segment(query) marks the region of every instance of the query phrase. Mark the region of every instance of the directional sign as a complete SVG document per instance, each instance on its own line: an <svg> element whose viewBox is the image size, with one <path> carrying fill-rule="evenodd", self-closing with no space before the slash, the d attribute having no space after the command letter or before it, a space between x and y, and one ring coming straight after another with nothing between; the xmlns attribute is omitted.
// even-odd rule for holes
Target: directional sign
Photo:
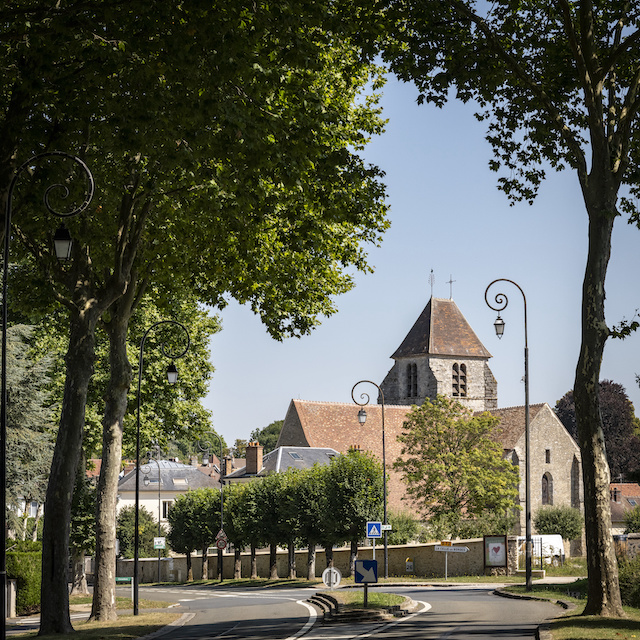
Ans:
<svg viewBox="0 0 640 640"><path fill-rule="evenodd" d="M378 521L369 521L366 525L366 538L382 538L382 523Z"/></svg>
<svg viewBox="0 0 640 640"><path fill-rule="evenodd" d="M451 553L455 553L456 552L461 553L465 553L469 551L469 548L465 546L449 546L437 545L434 547L435 551Z"/></svg>
<svg viewBox="0 0 640 640"><path fill-rule="evenodd" d="M373 560L356 560L355 565L355 582L367 584L372 583L377 583L377 561Z"/></svg>

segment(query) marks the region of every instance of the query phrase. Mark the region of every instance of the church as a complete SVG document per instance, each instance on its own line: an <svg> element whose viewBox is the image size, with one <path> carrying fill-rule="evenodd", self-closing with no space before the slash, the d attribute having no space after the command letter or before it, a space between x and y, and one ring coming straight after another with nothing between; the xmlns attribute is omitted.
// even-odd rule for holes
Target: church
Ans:
<svg viewBox="0 0 640 640"><path fill-rule="evenodd" d="M481 342L453 300L432 297L392 357L394 364L379 386L378 403L366 405L367 419L363 425L358 420L359 405L350 403L292 400L287 412L277 446L314 447L329 447L343 453L353 448L370 451L381 460L383 456L382 425L384 420L385 455L388 478L388 504L391 511L416 511L417 507L407 500L404 482L400 474L392 468L393 461L401 455L401 445L397 439L412 405L420 405L426 398L433 399L439 394L455 399L474 412L488 411L500 419L500 440L505 456L520 468L520 504L522 508L518 535L525 530L525 406L498 408L497 382L489 367L491 355ZM582 509L583 497L579 447L547 403L530 406L531 496L532 515L543 505L562 505Z"/></svg>

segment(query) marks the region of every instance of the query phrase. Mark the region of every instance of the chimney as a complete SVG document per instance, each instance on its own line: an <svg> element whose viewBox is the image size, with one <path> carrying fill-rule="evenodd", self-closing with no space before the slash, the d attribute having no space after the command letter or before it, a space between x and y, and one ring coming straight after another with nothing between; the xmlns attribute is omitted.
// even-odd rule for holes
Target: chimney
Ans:
<svg viewBox="0 0 640 640"><path fill-rule="evenodd" d="M257 475L262 470L263 464L263 447L257 442L251 442L247 444L246 451L246 473L250 475Z"/></svg>

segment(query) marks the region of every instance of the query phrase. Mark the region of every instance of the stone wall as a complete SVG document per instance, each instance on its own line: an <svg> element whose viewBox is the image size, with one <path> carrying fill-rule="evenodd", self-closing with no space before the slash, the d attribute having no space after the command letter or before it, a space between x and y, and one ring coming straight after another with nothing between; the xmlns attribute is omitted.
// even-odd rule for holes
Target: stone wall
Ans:
<svg viewBox="0 0 640 640"><path fill-rule="evenodd" d="M447 576L472 575L484 575L483 539L455 541L455 546L466 546L470 550L465 553L446 553L434 550L437 543L389 546L389 576L445 577L445 555L447 555ZM182 556L161 559L161 581L180 581L186 580L186 558ZM140 582L156 582L158 573L158 558L152 559L140 559L139 566ZM334 550L334 566L340 570L343 576L349 576L350 549L346 547ZM257 553L257 568L259 577L269 577L269 551L262 551ZM296 551L296 572L298 577L307 577L307 551ZM509 538L509 574L515 574L517 567L517 540ZM118 560L116 574L120 577L133 577L133 560ZM277 557L278 576L288 577L288 563L286 550L279 550ZM224 578L233 578L234 555L226 552L223 558ZM326 566L325 551L318 550L316 557L316 577L320 577ZM208 579L214 579L217 575L217 553L208 557ZM383 545L377 544L375 550L375 555L378 562L378 575L382 576L384 557ZM241 555L242 577L250 577L250 554L246 553ZM193 578L201 579L201 556L192 556ZM372 559L374 549L369 546L359 548L358 559ZM413 563L413 571L407 571L408 560Z"/></svg>

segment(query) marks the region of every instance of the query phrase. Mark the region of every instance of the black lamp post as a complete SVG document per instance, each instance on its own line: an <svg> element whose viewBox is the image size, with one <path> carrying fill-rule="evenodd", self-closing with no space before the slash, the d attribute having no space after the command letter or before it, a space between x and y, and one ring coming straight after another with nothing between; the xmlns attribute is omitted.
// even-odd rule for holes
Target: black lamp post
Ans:
<svg viewBox="0 0 640 640"><path fill-rule="evenodd" d="M61 152L48 152L33 156L17 169L8 189L5 214L2 287L2 337L0 411L0 499L3 518L3 524L0 536L0 611L2 611L2 623L0 627L0 639L4 640L6 635L7 584L6 569L6 536L7 532L6 513L6 476L7 394L7 335L8 313L8 273L13 191L19 177L23 171L32 167L45 158L61 158L71 160L79 165L86 177L88 184L82 204L71 211L63 213L55 211L50 204L50 194L55 188L65 199L69 194L68 188L62 184L55 184L46 188L43 201L48 212L60 218L72 217L85 211L92 200L95 188L93 177L87 165L80 158ZM69 260L71 252L72 239L67 229L62 226L56 233L54 239L54 249L58 260Z"/></svg>
<svg viewBox="0 0 640 640"><path fill-rule="evenodd" d="M354 385L352 389L351 394L353 401L362 408L358 411L358 420L360 424L365 424L367 418L367 414L364 408L369 402L371 397L366 393L360 394L360 399L365 402L357 402L354 392L357 386L364 383L371 384L377 388L381 399L382 444L383 480L383 494L384 554L384 577L388 579L388 541L387 518L387 496L386 473L385 433L385 410L384 395L382 389L374 382L367 380L361 380Z"/></svg>
<svg viewBox="0 0 640 640"><path fill-rule="evenodd" d="M509 279L499 278L489 284L485 291L485 301L490 308L498 312L498 316L494 324L496 334L500 339L504 332L505 324L499 313L508 306L508 298L504 293L495 294L495 307L490 303L487 296L490 288L497 282L505 282L514 285L522 294L524 306L524 372L525 394L525 537L525 559L526 591L532 591L532 558L531 501L530 454L529 378L528 357L527 318L527 306L526 297L521 287L515 282Z"/></svg>
<svg viewBox="0 0 640 640"><path fill-rule="evenodd" d="M224 501L223 486L224 486L222 469L223 451L223 445L221 437L216 432L207 433L207 437L216 437L219 443L220 455L219 459L220 465L219 475L220 485L220 534L224 533ZM218 547L218 576L221 583L223 580L223 549ZM198 442L198 448L206 454L207 458L212 447L212 443L207 440L202 440Z"/></svg>
<svg viewBox="0 0 640 640"><path fill-rule="evenodd" d="M140 420L141 388L144 346L148 335L155 328L162 325L175 325L182 329L186 335L187 343L183 351L177 354L169 354L166 350L164 344L159 345L163 354L169 358L178 359L186 353L190 345L189 332L183 324L174 320L164 320L155 323L149 327L143 336L140 346L138 369L137 408L136 449L135 507L134 528L134 565L133 588L133 615L139 615L139 600L138 596L139 586L139 497L140 471ZM173 384L177 383L178 371L173 361L167 370L168 383Z"/></svg>

